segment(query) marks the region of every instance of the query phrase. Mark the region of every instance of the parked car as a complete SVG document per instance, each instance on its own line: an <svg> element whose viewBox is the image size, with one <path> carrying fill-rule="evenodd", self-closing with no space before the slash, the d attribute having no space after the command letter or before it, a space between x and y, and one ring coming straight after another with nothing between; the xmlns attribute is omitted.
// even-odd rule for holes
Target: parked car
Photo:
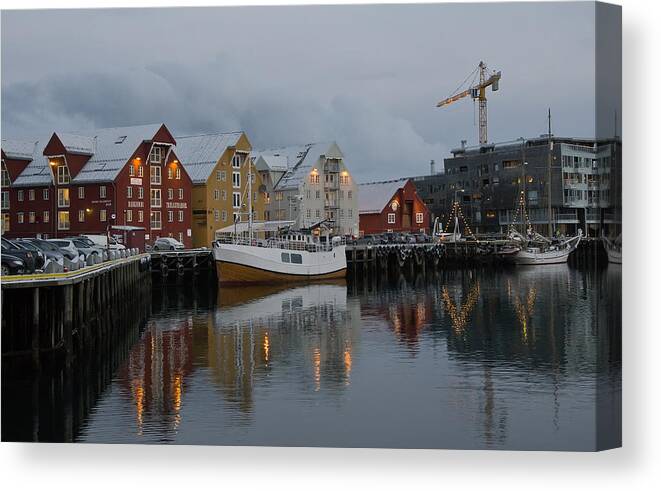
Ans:
<svg viewBox="0 0 661 491"><path fill-rule="evenodd" d="M23 274L25 271L25 262L19 257L4 252L4 248L0 259L1 261L1 272L2 276L19 274Z"/></svg>
<svg viewBox="0 0 661 491"><path fill-rule="evenodd" d="M82 261L89 265L88 259L91 257L94 258L93 263L97 263L102 261L103 253L103 249L93 245L89 245L89 242L76 238L67 238L65 239L51 239L51 242L55 243L60 247L66 247L70 250L76 250L80 253Z"/></svg>
<svg viewBox="0 0 661 491"><path fill-rule="evenodd" d="M418 233L414 235L417 243L428 243L432 242L431 237L424 233Z"/></svg>
<svg viewBox="0 0 661 491"><path fill-rule="evenodd" d="M35 270L35 256L32 251L19 247L8 240L2 237L1 244L1 248L3 257L6 254L20 258L24 263L23 273L33 273Z"/></svg>
<svg viewBox="0 0 661 491"><path fill-rule="evenodd" d="M108 248L112 250L118 250L127 249L124 245L118 242L112 237L109 238L105 235L100 235L86 234L82 236L86 238L93 242L95 246L103 248Z"/></svg>
<svg viewBox="0 0 661 491"><path fill-rule="evenodd" d="M79 263L79 253L74 254L59 247L53 243L48 240L42 239L27 239L41 247L39 248L45 249L62 254L63 258L63 267L64 271L74 270L78 269Z"/></svg>
<svg viewBox="0 0 661 491"><path fill-rule="evenodd" d="M101 254L102 260L104 261L108 260L108 252L106 248L98 245L93 241L86 236L82 235L74 237L68 237L68 239L72 240L76 243L79 242L84 245L84 247L96 248Z"/></svg>
<svg viewBox="0 0 661 491"><path fill-rule="evenodd" d="M35 259L35 271L43 271L46 263L46 258L42 251L37 248L29 243L25 243L17 239L9 241L16 246L22 249L31 251Z"/></svg>
<svg viewBox="0 0 661 491"><path fill-rule="evenodd" d="M46 241L46 240L31 237L29 238L20 239L20 242L26 246L30 245L39 249L46 257L46 263L44 266L44 271L51 273L59 273L64 271L64 256L58 247Z"/></svg>
<svg viewBox="0 0 661 491"><path fill-rule="evenodd" d="M58 249L53 250L41 246L29 238L22 238L15 241L24 247L36 252L37 251L42 253L45 259L44 264L41 268L44 272L52 273L53 272L62 272L64 269L64 257Z"/></svg>
<svg viewBox="0 0 661 491"><path fill-rule="evenodd" d="M170 251L175 250L180 250L185 248L184 244L173 238L169 237L161 237L156 240L153 246L153 250L157 251L170 250Z"/></svg>

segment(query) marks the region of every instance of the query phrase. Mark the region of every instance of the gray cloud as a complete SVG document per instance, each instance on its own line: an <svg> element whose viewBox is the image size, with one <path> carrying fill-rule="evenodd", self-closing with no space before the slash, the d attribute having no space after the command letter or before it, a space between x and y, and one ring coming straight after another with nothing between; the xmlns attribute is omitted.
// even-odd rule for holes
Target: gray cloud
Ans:
<svg viewBox="0 0 661 491"><path fill-rule="evenodd" d="M2 132L7 135L35 135L58 128L65 130L165 121L178 134L245 129L256 148L323 140L337 140L355 174L362 180L426 173L430 158L439 161L462 139L476 140L472 103L466 100L439 111L434 102L448 95L481 58L503 71L502 90L489 99L490 140L500 141L544 132L546 107L552 106L557 133L590 136L594 131L594 8L589 3L537 4L245 8L2 12ZM69 35L51 36L48 26L56 26Z"/></svg>

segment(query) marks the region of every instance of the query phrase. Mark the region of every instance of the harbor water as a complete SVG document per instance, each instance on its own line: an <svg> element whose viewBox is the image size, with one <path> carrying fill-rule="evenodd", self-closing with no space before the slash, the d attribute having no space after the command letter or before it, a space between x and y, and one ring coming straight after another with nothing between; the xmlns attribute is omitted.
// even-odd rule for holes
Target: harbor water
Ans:
<svg viewBox="0 0 661 491"><path fill-rule="evenodd" d="M185 286L153 284L151 311L146 320L137 320L113 355L101 360L91 360L89 366L29 378L2 376L2 440L197 444L489 449L596 450L620 440L621 301L621 265L580 270L564 265L438 271L413 279L360 278L346 282L263 287L219 288L209 280Z"/></svg>

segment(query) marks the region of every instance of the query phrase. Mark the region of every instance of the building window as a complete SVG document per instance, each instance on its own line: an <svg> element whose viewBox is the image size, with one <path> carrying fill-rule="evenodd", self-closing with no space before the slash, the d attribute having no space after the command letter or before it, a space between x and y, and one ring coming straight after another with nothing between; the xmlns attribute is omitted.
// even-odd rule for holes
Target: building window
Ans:
<svg viewBox="0 0 661 491"><path fill-rule="evenodd" d="M30 201L34 201L35 199L35 191L34 189L30 189L28 192L28 200Z"/></svg>
<svg viewBox="0 0 661 491"><path fill-rule="evenodd" d="M395 224L396 222L395 216L396 217L395 213L388 213L387 218L387 223L390 224Z"/></svg>
<svg viewBox="0 0 661 491"><path fill-rule="evenodd" d="M44 211L43 214L43 223L49 223L49 217L50 219L49 212L50 211Z"/></svg>
<svg viewBox="0 0 661 491"><path fill-rule="evenodd" d="M309 220L311 217L311 209L307 209L306 214L306 216Z"/></svg>
<svg viewBox="0 0 661 491"><path fill-rule="evenodd" d="M174 196L174 190L173 188L169 188L168 191L168 200L172 200Z"/></svg>
<svg viewBox="0 0 661 491"><path fill-rule="evenodd" d="M315 212L315 216L316 218L320 218L321 214L319 209L318 208Z"/></svg>
<svg viewBox="0 0 661 491"><path fill-rule="evenodd" d="M214 216L214 220L217 221L219 220L220 216L220 214L218 209L214 209L213 212Z"/></svg>
<svg viewBox="0 0 661 491"><path fill-rule="evenodd" d="M423 223L424 219L424 214L422 213L416 213L416 223L421 224L419 223Z"/></svg>
<svg viewBox="0 0 661 491"><path fill-rule="evenodd" d="M219 200L220 198L220 190L216 189L214 189L214 200Z"/></svg>
<svg viewBox="0 0 661 491"><path fill-rule="evenodd" d="M85 210L80 209L78 213L78 221L80 222L84 222L85 220Z"/></svg>
<svg viewBox="0 0 661 491"><path fill-rule="evenodd" d="M178 220L179 222L183 222L184 220L184 214L183 210L179 210L178 213Z"/></svg>
<svg viewBox="0 0 661 491"><path fill-rule="evenodd" d="M107 210L105 209L100 209L99 217L101 222L106 222L107 220Z"/></svg>
<svg viewBox="0 0 661 491"><path fill-rule="evenodd" d="M308 190L306 192L306 199L311 199L311 192L312 191Z"/></svg>
<svg viewBox="0 0 661 491"><path fill-rule="evenodd" d="M222 210L221 215L221 219L223 222L227 221L227 212L226 210Z"/></svg>
<svg viewBox="0 0 661 491"><path fill-rule="evenodd" d="M227 192L224 190L222 190L221 193L222 200L225 201L227 200Z"/></svg>
<svg viewBox="0 0 661 491"><path fill-rule="evenodd" d="M105 199L106 197L106 186L100 186L99 189L99 196L101 199Z"/></svg>
<svg viewBox="0 0 661 491"><path fill-rule="evenodd" d="M239 153L235 153L232 159L232 167L235 168L240 168L242 164L243 160L243 156Z"/></svg>
<svg viewBox="0 0 661 491"><path fill-rule="evenodd" d="M236 192L234 192L233 195L233 207L236 208L240 208L241 204L241 197L240 193Z"/></svg>
<svg viewBox="0 0 661 491"><path fill-rule="evenodd" d="M135 169L133 165L129 165L129 175L130 177L134 177L135 175Z"/></svg>
<svg viewBox="0 0 661 491"><path fill-rule="evenodd" d="M57 183L61 185L65 184L69 184L70 180L70 176L69 174L68 167L65 165L59 165L57 168Z"/></svg>
<svg viewBox="0 0 661 491"><path fill-rule="evenodd" d="M134 189L130 186L128 186L127 189L127 198L131 199L133 194L132 189Z"/></svg>
<svg viewBox="0 0 661 491"><path fill-rule="evenodd" d="M24 222L24 213L22 212L18 212L17 215L17 221L19 224L23 224Z"/></svg>
<svg viewBox="0 0 661 491"><path fill-rule="evenodd" d="M174 218L174 214L172 210L168 210L168 222L173 222Z"/></svg>
<svg viewBox="0 0 661 491"><path fill-rule="evenodd" d="M9 213L3 213L2 216L2 232L6 232L10 230L10 217Z"/></svg>
<svg viewBox="0 0 661 491"><path fill-rule="evenodd" d="M233 172L232 175L232 184L234 188L240 188L241 178L241 176L240 172Z"/></svg>
<svg viewBox="0 0 661 491"><path fill-rule="evenodd" d="M348 210L348 217L352 218L353 216L353 211L350 207Z"/></svg>
<svg viewBox="0 0 661 491"><path fill-rule="evenodd" d="M173 178L173 169L170 167L168 167L168 180L172 180Z"/></svg>
<svg viewBox="0 0 661 491"><path fill-rule="evenodd" d="M143 199L144 197L144 189L142 187L138 187L138 199Z"/></svg>
<svg viewBox="0 0 661 491"><path fill-rule="evenodd" d="M161 217L161 212L159 211L152 211L151 214L151 218L150 225L152 229L157 229L157 230L162 228Z"/></svg>
<svg viewBox="0 0 661 491"><path fill-rule="evenodd" d="M144 214L143 210L138 210L138 222L141 223L144 221Z"/></svg>
<svg viewBox="0 0 661 491"><path fill-rule="evenodd" d="M216 177L217 181L221 181L221 172L222 171L218 170L216 172Z"/></svg>
<svg viewBox="0 0 661 491"><path fill-rule="evenodd" d="M58 206L61 207L69 207L70 205L70 200L69 189L67 188L61 188L59 189L58 190Z"/></svg>
<svg viewBox="0 0 661 491"><path fill-rule="evenodd" d="M17 200L20 202L24 201L24 191L22 190L18 190L17 195Z"/></svg>
<svg viewBox="0 0 661 491"><path fill-rule="evenodd" d="M158 166L150 166L150 183L153 185L160 185L161 183L161 168Z"/></svg>
<svg viewBox="0 0 661 491"><path fill-rule="evenodd" d="M320 180L320 177L318 173L316 172L314 172L310 174L310 184L319 184Z"/></svg>
<svg viewBox="0 0 661 491"><path fill-rule="evenodd" d="M316 193L316 199L320 199L321 195L320 197L320 190L317 190Z"/></svg>
<svg viewBox="0 0 661 491"><path fill-rule="evenodd" d="M275 201L282 201L283 197L283 193L281 192L276 192L275 195Z"/></svg>
<svg viewBox="0 0 661 491"><path fill-rule="evenodd" d="M4 209L8 209L9 207L9 191L2 191L1 194L1 208Z"/></svg>
<svg viewBox="0 0 661 491"><path fill-rule="evenodd" d="M80 185L77 189L79 199L84 199L85 197L85 188L81 186Z"/></svg>
<svg viewBox="0 0 661 491"><path fill-rule="evenodd" d="M348 185L349 183L349 175L347 174L345 175L340 175L340 184L343 185Z"/></svg>
<svg viewBox="0 0 661 491"><path fill-rule="evenodd" d="M152 189L150 190L151 196L151 200L150 202L152 207L160 208L161 206L161 190L159 189Z"/></svg>
<svg viewBox="0 0 661 491"><path fill-rule="evenodd" d="M59 211L58 214L58 230L69 230L70 226L69 213L69 211Z"/></svg>
<svg viewBox="0 0 661 491"><path fill-rule="evenodd" d="M150 163L161 163L162 161L162 148L157 146L153 146L151 149L150 156Z"/></svg>
<svg viewBox="0 0 661 491"><path fill-rule="evenodd" d="M142 178L144 174L143 168L144 167L140 166L138 168L138 177Z"/></svg>
<svg viewBox="0 0 661 491"><path fill-rule="evenodd" d="M127 210L126 211L126 220L127 222L131 222L133 221L132 212L134 210L129 209Z"/></svg>
<svg viewBox="0 0 661 491"><path fill-rule="evenodd" d="M29 223L35 223L35 221L36 215L34 211L30 211L32 212L29 212Z"/></svg>
<svg viewBox="0 0 661 491"><path fill-rule="evenodd" d="M180 200L183 200L184 198L184 192L183 188L179 188L178 191L178 196Z"/></svg>
<svg viewBox="0 0 661 491"><path fill-rule="evenodd" d="M181 178L181 170L178 166L175 172L175 178L176 180L180 180Z"/></svg>
<svg viewBox="0 0 661 491"><path fill-rule="evenodd" d="M49 189L45 188L47 189L44 189L42 195L43 193L43 200L49 200Z"/></svg>
<svg viewBox="0 0 661 491"><path fill-rule="evenodd" d="M10 185L10 180L8 171L5 166L3 161L2 167L0 172L1 176L1 180L0 185L3 187L9 187Z"/></svg>

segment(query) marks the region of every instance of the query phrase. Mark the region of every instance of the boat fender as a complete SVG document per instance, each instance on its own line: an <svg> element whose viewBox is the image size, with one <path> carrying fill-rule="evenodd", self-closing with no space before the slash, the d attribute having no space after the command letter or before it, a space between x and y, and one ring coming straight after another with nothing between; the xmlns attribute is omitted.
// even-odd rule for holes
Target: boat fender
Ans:
<svg viewBox="0 0 661 491"><path fill-rule="evenodd" d="M161 273L163 277L165 277L167 276L169 272L168 265L164 262L163 262L160 267Z"/></svg>
<svg viewBox="0 0 661 491"><path fill-rule="evenodd" d="M177 267L177 273L180 277L184 275L185 273L185 271L184 266L182 262L178 262Z"/></svg>

